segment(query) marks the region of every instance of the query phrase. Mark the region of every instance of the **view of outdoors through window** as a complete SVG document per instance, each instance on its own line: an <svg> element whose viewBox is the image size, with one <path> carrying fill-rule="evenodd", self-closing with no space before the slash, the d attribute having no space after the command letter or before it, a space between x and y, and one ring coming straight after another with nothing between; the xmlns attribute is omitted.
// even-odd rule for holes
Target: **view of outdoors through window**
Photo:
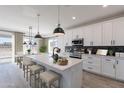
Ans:
<svg viewBox="0 0 124 93"><path fill-rule="evenodd" d="M3 59L11 58L12 56L12 41L11 43L12 38L10 37L4 37L0 36L0 58Z"/></svg>

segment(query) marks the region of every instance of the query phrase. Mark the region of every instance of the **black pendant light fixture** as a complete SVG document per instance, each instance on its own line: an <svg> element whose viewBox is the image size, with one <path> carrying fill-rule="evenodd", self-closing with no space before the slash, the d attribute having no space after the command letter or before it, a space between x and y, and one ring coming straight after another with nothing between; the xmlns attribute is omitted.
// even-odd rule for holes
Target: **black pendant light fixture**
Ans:
<svg viewBox="0 0 124 93"><path fill-rule="evenodd" d="M35 34L35 38L42 38L42 37L39 32L39 18L40 14L37 14L38 20L38 31L36 35Z"/></svg>
<svg viewBox="0 0 124 93"><path fill-rule="evenodd" d="M58 24L57 29L56 27L53 33L53 34L57 36L64 35L65 33L63 29L63 28L60 27L60 6L58 4Z"/></svg>
<svg viewBox="0 0 124 93"><path fill-rule="evenodd" d="M25 40L23 44L26 45L27 43L26 44Z"/></svg>

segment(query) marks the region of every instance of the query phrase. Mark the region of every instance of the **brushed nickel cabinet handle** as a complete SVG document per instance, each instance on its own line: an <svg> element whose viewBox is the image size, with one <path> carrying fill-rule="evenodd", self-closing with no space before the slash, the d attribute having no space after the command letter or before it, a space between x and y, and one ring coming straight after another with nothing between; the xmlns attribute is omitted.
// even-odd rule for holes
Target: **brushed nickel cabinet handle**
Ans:
<svg viewBox="0 0 124 93"><path fill-rule="evenodd" d="M88 63L92 64L92 62L88 61Z"/></svg>
<svg viewBox="0 0 124 93"><path fill-rule="evenodd" d="M118 60L116 62L118 65Z"/></svg>
<svg viewBox="0 0 124 93"><path fill-rule="evenodd" d="M111 41L111 45L114 45L112 43L112 39Z"/></svg>
<svg viewBox="0 0 124 93"><path fill-rule="evenodd" d="M93 57L88 57L90 59Z"/></svg>
<svg viewBox="0 0 124 93"><path fill-rule="evenodd" d="M88 67L88 69L92 69L94 68Z"/></svg>
<svg viewBox="0 0 124 93"><path fill-rule="evenodd" d="M113 45L115 45L115 40L113 40Z"/></svg>
<svg viewBox="0 0 124 93"><path fill-rule="evenodd" d="M112 61L110 59L106 59L106 61Z"/></svg>
<svg viewBox="0 0 124 93"><path fill-rule="evenodd" d="M113 68L115 69L115 64L113 64Z"/></svg>

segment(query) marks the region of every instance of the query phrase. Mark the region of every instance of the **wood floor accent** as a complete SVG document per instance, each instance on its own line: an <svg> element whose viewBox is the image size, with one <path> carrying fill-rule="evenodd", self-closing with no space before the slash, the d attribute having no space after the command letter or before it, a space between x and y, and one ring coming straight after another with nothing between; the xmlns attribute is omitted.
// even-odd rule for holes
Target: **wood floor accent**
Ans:
<svg viewBox="0 0 124 93"><path fill-rule="evenodd" d="M91 73L90 73L86 71L84 71L83 74L83 83L82 83L84 88L124 88L124 83L119 81L114 80L110 78L105 77Z"/></svg>
<svg viewBox="0 0 124 93"><path fill-rule="evenodd" d="M5 64L0 64L0 88L28 88L29 86L24 77L23 78L23 74L22 70L20 70L18 66L16 64L8 63L3 63Z"/></svg>
<svg viewBox="0 0 124 93"><path fill-rule="evenodd" d="M21 70L16 64L8 63L3 63L5 64L0 64L0 88L29 88L29 84L25 79L23 76L22 68ZM124 88L124 83L122 82L117 81L109 78L104 77L94 74L84 71L83 74L83 81L82 83L84 88Z"/></svg>

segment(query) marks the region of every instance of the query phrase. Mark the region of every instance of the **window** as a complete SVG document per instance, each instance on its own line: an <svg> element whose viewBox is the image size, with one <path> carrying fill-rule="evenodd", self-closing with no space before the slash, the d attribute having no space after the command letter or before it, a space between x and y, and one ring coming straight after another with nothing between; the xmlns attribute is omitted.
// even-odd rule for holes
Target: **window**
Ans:
<svg viewBox="0 0 124 93"><path fill-rule="evenodd" d="M53 51L53 48L58 46L57 39L55 38L50 38L48 42L48 51L51 55Z"/></svg>

